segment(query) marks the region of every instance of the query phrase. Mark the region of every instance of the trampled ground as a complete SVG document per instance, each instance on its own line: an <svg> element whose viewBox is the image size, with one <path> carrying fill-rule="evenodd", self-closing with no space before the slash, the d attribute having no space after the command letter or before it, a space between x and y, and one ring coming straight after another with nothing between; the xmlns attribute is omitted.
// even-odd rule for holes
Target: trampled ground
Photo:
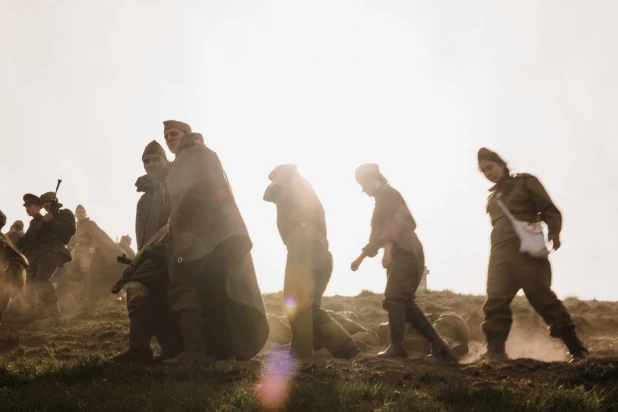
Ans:
<svg viewBox="0 0 618 412"><path fill-rule="evenodd" d="M108 362L107 358L126 349L127 323L125 305L115 301L91 311L76 314L64 325L53 330L40 330L32 326L0 339L0 410L115 411L131 410L168 411L176 410L205 411L287 410L292 411L397 411L420 410L533 411L618 410L618 303L567 299L565 303L573 313L584 340L591 350L592 358L580 364L566 364L566 350L561 343L548 337L544 328L523 299L517 298L513 305L516 321L507 349L510 355L519 359L500 364L478 363L478 354L483 352L479 313L484 297L458 295L448 292L431 292L419 296L420 305L428 312L453 310L467 317L474 339L472 355L460 365L450 365L429 359L381 360L375 357L376 349L363 353L351 361L334 360L321 352L310 362L292 364L286 359L284 350L271 342L259 356L248 362L219 362L182 368L117 366ZM380 295L365 292L356 297L326 297L324 307L339 311L351 311L364 326L373 327L386 320L380 305ZM267 312L281 314L281 294L265 295Z"/></svg>

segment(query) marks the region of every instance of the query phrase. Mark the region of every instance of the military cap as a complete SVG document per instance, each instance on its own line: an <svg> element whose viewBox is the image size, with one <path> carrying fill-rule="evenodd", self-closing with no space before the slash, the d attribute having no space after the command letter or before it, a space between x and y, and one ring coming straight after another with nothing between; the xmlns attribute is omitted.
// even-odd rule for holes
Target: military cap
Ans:
<svg viewBox="0 0 618 412"><path fill-rule="evenodd" d="M275 167L270 173L268 177L271 182L277 179L285 180L293 174L298 172L297 166L293 164L283 164Z"/></svg>
<svg viewBox="0 0 618 412"><path fill-rule="evenodd" d="M358 167L355 172L355 179L358 181L363 179L368 176L377 176L381 175L380 170L378 165L374 163L366 163Z"/></svg>
<svg viewBox="0 0 618 412"><path fill-rule="evenodd" d="M171 129L177 129L182 131L185 133L191 133L192 131L191 127L187 124L186 123L174 120L168 120L163 122L164 126L164 133Z"/></svg>
<svg viewBox="0 0 618 412"><path fill-rule="evenodd" d="M48 201L52 201L55 197L55 193L53 192L46 192L40 196L40 200L42 204L43 204Z"/></svg>
<svg viewBox="0 0 618 412"><path fill-rule="evenodd" d="M4 227L5 226L7 217L6 216L1 210L0 213L0 229Z"/></svg>
<svg viewBox="0 0 618 412"><path fill-rule="evenodd" d="M161 145L155 140L152 140L146 147L142 155L142 161L146 155L152 154L161 156L163 159L167 161L167 159L165 151Z"/></svg>
<svg viewBox="0 0 618 412"><path fill-rule="evenodd" d="M130 244L132 239L129 235L124 235L122 236L121 237L121 242L125 242Z"/></svg>
<svg viewBox="0 0 618 412"><path fill-rule="evenodd" d="M42 203L41 199L37 196L33 194L28 193L23 196L23 200L24 202L23 206L26 206L31 204L38 205L42 205Z"/></svg>
<svg viewBox="0 0 618 412"><path fill-rule="evenodd" d="M79 210L81 210L86 211L85 207L83 205L79 204L78 204L75 210L77 212Z"/></svg>
<svg viewBox="0 0 618 412"><path fill-rule="evenodd" d="M12 227L14 227L18 230L23 230L24 226L24 225L23 221L19 220L17 220L13 223Z"/></svg>
<svg viewBox="0 0 618 412"><path fill-rule="evenodd" d="M483 147L478 151L477 158L479 163L483 160L484 160L506 166L506 163L497 152L495 152L487 148Z"/></svg>

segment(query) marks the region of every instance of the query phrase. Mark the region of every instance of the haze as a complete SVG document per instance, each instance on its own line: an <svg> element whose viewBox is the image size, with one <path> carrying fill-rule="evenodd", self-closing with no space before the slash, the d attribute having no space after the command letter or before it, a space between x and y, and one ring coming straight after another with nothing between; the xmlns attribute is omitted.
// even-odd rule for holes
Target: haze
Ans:
<svg viewBox="0 0 618 412"><path fill-rule="evenodd" d="M281 1L16 1L0 1L0 118L3 179L0 206L11 224L15 219L29 220L22 206L23 193L53 191L57 178L64 179L58 197L72 211L79 202L112 238L134 233L135 180L144 173L140 158L145 145L154 138L163 144L162 120L173 119L188 122L220 156L253 239L255 263L262 292L279 291L283 285L285 251L276 228L275 207L261 200L270 170L279 163L296 163L314 186L325 207L335 270L326 294L354 295L365 289L382 292L386 277L379 258L368 261L354 274L348 267L368 238L373 201L364 195L354 180L354 167L366 161L378 162L393 186L401 191L418 223L418 233L425 247L430 288L484 294L490 227L484 208L489 184L476 169L476 150L483 145L502 153L515 171L537 174L564 215L563 248L552 257L555 290L561 296L618 300L618 279L615 268L618 203L615 192L618 176L618 48L618 3L614 1L351 1L340 0L301 2Z"/></svg>

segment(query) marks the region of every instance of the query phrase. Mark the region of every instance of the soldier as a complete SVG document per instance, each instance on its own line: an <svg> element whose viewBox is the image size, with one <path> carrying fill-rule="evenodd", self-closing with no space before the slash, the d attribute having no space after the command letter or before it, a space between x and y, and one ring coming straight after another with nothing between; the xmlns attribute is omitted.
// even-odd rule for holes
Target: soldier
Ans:
<svg viewBox="0 0 618 412"><path fill-rule="evenodd" d="M0 321L3 321L3 316L10 302L16 295L20 293L24 286L25 282L25 270L28 266L28 261L8 237L0 233ZM0 231L6 223L6 215L0 210Z"/></svg>
<svg viewBox="0 0 618 412"><path fill-rule="evenodd" d="M376 256L380 248L384 248L383 265L387 270L387 281L383 306L388 313L391 343L385 351L379 353L378 357L408 357L404 342L405 321L409 322L432 344L432 355L447 360L452 361L456 359L451 353L446 343L440 336L415 302L415 293L419 285L424 268L424 254L422 245L415 232L416 224L401 194L390 186L375 164L364 164L357 168L355 175L357 181L367 195L375 198L375 207L371 223L371 233L369 242L355 261L350 265L353 271L357 270L365 258Z"/></svg>
<svg viewBox="0 0 618 412"><path fill-rule="evenodd" d="M299 173L295 165L279 165L268 176L271 182L264 194L264 201L275 203L277 207L277 225L282 240L288 251L284 284L284 299L287 305L289 322L293 335L289 353L291 357L302 358L313 356L314 345L325 346L334 357L348 359L353 357L361 350L347 331L321 308L321 300L332 274L333 262L328 243L324 209L312 186Z"/></svg>
<svg viewBox="0 0 618 412"><path fill-rule="evenodd" d="M520 241L511 222L499 205L498 198L517 220L534 223L540 218L548 225L548 237L556 251L561 245L560 238L562 216L543 186L537 178L529 174L511 175L506 163L497 153L482 147L478 153L478 167L488 180L495 184L491 189L486 209L493 227L491 235L491 250L488 269L487 290L487 298L483 308L485 313L485 321L482 326L487 339L488 350L485 358L492 360L508 360L505 350L505 345L512 323L512 315L510 303L521 288L530 303L549 326L551 336L561 338L569 350L574 361L585 359L588 355L588 351L578 337L570 315L562 303L551 289L552 270L548 258L537 258L519 251Z"/></svg>
<svg viewBox="0 0 618 412"><path fill-rule="evenodd" d="M59 282L59 288L58 293L65 300L75 301L79 302L85 300L87 287L86 286L90 280L90 271L92 264L93 256L97 247L97 243L93 236L88 229L90 225L96 225L87 215L86 209L80 204L75 208L76 226L76 231L68 245L73 254L73 259L71 263L67 265L67 270L61 282ZM69 299L68 293L76 299Z"/></svg>
<svg viewBox="0 0 618 412"><path fill-rule="evenodd" d="M432 323L435 329L448 344L451 351L459 360L469 352L469 344L471 340L470 331L466 321L456 312L447 312L432 314L428 314L427 317ZM407 349L417 353L428 353L432 350L428 342L410 323L406 323L406 327L404 339ZM389 327L388 323L383 323L378 326L378 334L382 342L386 344L390 343L388 332Z"/></svg>
<svg viewBox="0 0 618 412"><path fill-rule="evenodd" d="M60 323L62 318L59 302L51 279L58 267L72 260L71 254L67 246L71 238L75 233L75 216L69 209L58 209L55 216L51 210L51 202L56 195L52 192L47 192L39 197L29 194L23 196L27 212L33 219L26 234L20 241L18 246L21 250L25 250L30 264L27 270L27 282L32 285L38 297L43 304L53 326ZM41 203L48 213L43 218L40 214Z"/></svg>
<svg viewBox="0 0 618 412"><path fill-rule="evenodd" d="M153 361L153 355L150 345L152 336L156 335L163 352L156 360L159 362L177 356L183 348L179 338L175 319L168 310L167 293L169 278L165 254L157 254L144 262L125 287L130 324L129 335L129 350L114 357L113 361L121 363L128 362L149 363ZM165 186L168 167L168 161L163 147L153 139L146 147L141 158L146 174L136 180L137 191L143 193L137 204L135 231L137 235L137 244L138 250L166 224L170 214L170 205ZM120 245L130 245L130 238L124 235ZM127 252L127 257L134 259L130 256Z"/></svg>
<svg viewBox="0 0 618 412"><path fill-rule="evenodd" d="M136 255L135 251L131 248L132 239L129 235L125 235L121 237L120 242L117 243L119 247L123 248L122 249L125 253L127 258L132 259L134 259Z"/></svg>
<svg viewBox="0 0 618 412"><path fill-rule="evenodd" d="M76 291L79 301L83 302L87 300L91 304L103 295L107 296L111 282L110 277L115 277L122 266L116 261L117 257L123 255L123 250L97 224L87 216L87 211L81 204L76 207L77 226L76 232L69 245L73 252L74 258L66 275L67 279L63 286L64 290Z"/></svg>
<svg viewBox="0 0 618 412"><path fill-rule="evenodd" d="M24 229L24 225L23 221L19 220L16 220L10 228L10 231L6 234L9 239L11 240L14 245L16 245L21 238L25 235Z"/></svg>
<svg viewBox="0 0 618 412"><path fill-rule="evenodd" d="M169 149L176 156L166 181L171 207L169 228L171 253L169 300L171 310L178 314L184 349L180 355L163 363L170 365L185 364L200 360L207 352L217 359L250 359L260 351L266 342L269 330L262 298L251 258L252 243L217 154L205 146L203 138L200 134L192 133L188 124L167 120L164 124L164 136ZM204 317L208 339L201 332Z"/></svg>

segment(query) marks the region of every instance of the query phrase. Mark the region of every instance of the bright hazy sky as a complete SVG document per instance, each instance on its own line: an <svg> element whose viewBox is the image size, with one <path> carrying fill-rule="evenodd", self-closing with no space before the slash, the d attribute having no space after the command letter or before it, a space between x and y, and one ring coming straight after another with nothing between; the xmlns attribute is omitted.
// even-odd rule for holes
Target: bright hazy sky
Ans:
<svg viewBox="0 0 618 412"><path fill-rule="evenodd" d="M135 180L144 173L140 157L146 144L155 138L162 143L163 119L187 121L221 157L255 245L254 258L262 292L278 291L283 285L285 250L277 232L275 206L261 200L270 170L279 163L296 163L315 188L325 207L335 270L326 294L356 294L363 289L382 291L386 280L379 258L367 260L356 274L348 269L367 239L373 200L364 195L354 180L354 167L366 161L378 162L393 186L401 191L416 219L430 269L429 288L484 294L489 245L490 224L484 208L489 184L477 171L476 152L483 145L499 151L516 171L538 175L564 214L563 248L553 256L554 286L559 295L618 300L617 254L618 112L618 3L614 1L437 1L387 0L171 1L1 0L0 5L0 115L3 176L0 207L11 221L29 220L22 206L23 193L53 191L58 177L64 179L58 197L72 210L79 202L113 239L129 232L134 239Z"/></svg>

